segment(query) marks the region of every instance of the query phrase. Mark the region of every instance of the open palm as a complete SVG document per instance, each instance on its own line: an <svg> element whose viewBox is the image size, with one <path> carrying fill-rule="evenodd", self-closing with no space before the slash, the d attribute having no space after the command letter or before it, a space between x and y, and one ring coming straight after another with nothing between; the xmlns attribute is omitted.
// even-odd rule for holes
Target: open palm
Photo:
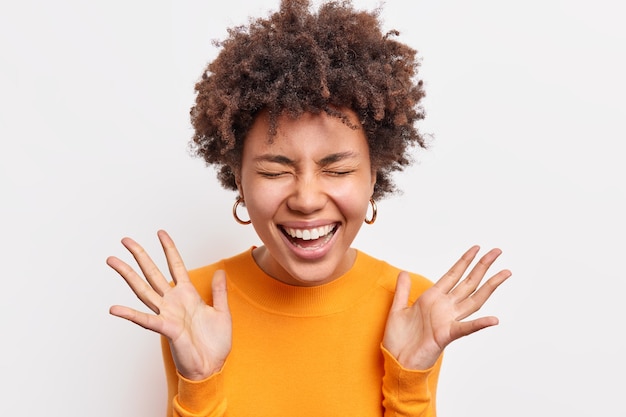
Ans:
<svg viewBox="0 0 626 417"><path fill-rule="evenodd" d="M174 285L170 284L157 267L145 250L136 242L129 238L122 239L122 244L129 250L139 266L145 278L141 277L133 268L118 258L109 256L106 263L121 275L135 294L154 314L145 313L125 306L114 305L110 309L111 314L128 320L140 326L161 334L169 340L173 358L179 373L186 378L193 380L202 380L220 370L231 349L232 325L227 299L225 272L220 270L215 273L212 284L213 306L206 305L189 279L188 274L181 257L169 235L161 230L158 235L166 257L168 266Z"/></svg>
<svg viewBox="0 0 626 417"><path fill-rule="evenodd" d="M434 365L446 346L455 340L473 333L484 328L498 324L498 318L491 316L462 321L481 308L498 286L511 276L511 271L502 270L487 280L483 285L479 286L489 268L501 253L500 249L493 249L482 257L465 279L460 280L478 252L480 247L474 246L467 251L441 279L419 297L412 306L407 306L411 283L407 272L399 273L395 294L388 318L382 345L407 369L427 369Z"/></svg>

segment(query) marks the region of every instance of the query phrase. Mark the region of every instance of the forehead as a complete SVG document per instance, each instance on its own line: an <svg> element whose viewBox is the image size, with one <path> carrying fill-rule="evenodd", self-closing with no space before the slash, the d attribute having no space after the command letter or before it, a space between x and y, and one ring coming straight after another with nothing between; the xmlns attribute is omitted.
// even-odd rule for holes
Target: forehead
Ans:
<svg viewBox="0 0 626 417"><path fill-rule="evenodd" d="M322 112L318 114L305 113L296 118L285 115L278 116L276 123L276 131L274 135L270 135L270 116L265 112L258 115L245 138L244 145L244 159L246 153L261 153L265 152L280 153L284 152L297 153L314 153L354 151L369 157L367 140L364 132L361 128L355 113L350 111L343 111L349 120L350 126L338 117Z"/></svg>

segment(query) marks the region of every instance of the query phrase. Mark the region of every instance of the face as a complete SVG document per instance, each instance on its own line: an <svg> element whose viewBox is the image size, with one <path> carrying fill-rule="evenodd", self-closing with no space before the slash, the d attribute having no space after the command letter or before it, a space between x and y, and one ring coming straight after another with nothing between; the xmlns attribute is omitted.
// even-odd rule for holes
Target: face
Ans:
<svg viewBox="0 0 626 417"><path fill-rule="evenodd" d="M263 113L258 116L245 139L241 169L237 177L238 187L255 230L264 244L253 252L256 261L267 274L290 285L305 286L319 285L332 281L349 270L357 253L350 247L364 221L375 182L375 175L371 166L367 141L363 131L351 129L340 120L322 113L318 115L306 113L297 119L281 116L278 121L277 134L270 143L268 139L269 124L267 115ZM356 114L346 111L354 125L359 125Z"/></svg>

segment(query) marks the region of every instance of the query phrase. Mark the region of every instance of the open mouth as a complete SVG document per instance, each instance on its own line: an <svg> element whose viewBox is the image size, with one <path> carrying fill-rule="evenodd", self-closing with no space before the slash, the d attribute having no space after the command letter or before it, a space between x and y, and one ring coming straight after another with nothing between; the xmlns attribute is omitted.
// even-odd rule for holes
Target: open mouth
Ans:
<svg viewBox="0 0 626 417"><path fill-rule="evenodd" d="M285 235L293 245L305 250L315 250L325 245L333 236L337 228L337 224L332 224L314 228L304 229L288 228L282 227L282 230Z"/></svg>

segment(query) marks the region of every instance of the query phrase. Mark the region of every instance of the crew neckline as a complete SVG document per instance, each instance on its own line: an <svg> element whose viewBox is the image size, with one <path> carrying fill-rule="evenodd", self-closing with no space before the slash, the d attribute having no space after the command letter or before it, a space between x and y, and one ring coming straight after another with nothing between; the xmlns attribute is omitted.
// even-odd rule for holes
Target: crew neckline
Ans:
<svg viewBox="0 0 626 417"><path fill-rule="evenodd" d="M303 287L286 284L266 274L256 263L251 252L257 247L253 246L248 250L225 261L226 272L231 286L230 290L236 291L250 303L263 310L285 315L300 316L319 316L337 313L347 309L375 288L380 273L381 263L370 256L357 249L354 265L347 272L331 282L311 287Z"/></svg>

